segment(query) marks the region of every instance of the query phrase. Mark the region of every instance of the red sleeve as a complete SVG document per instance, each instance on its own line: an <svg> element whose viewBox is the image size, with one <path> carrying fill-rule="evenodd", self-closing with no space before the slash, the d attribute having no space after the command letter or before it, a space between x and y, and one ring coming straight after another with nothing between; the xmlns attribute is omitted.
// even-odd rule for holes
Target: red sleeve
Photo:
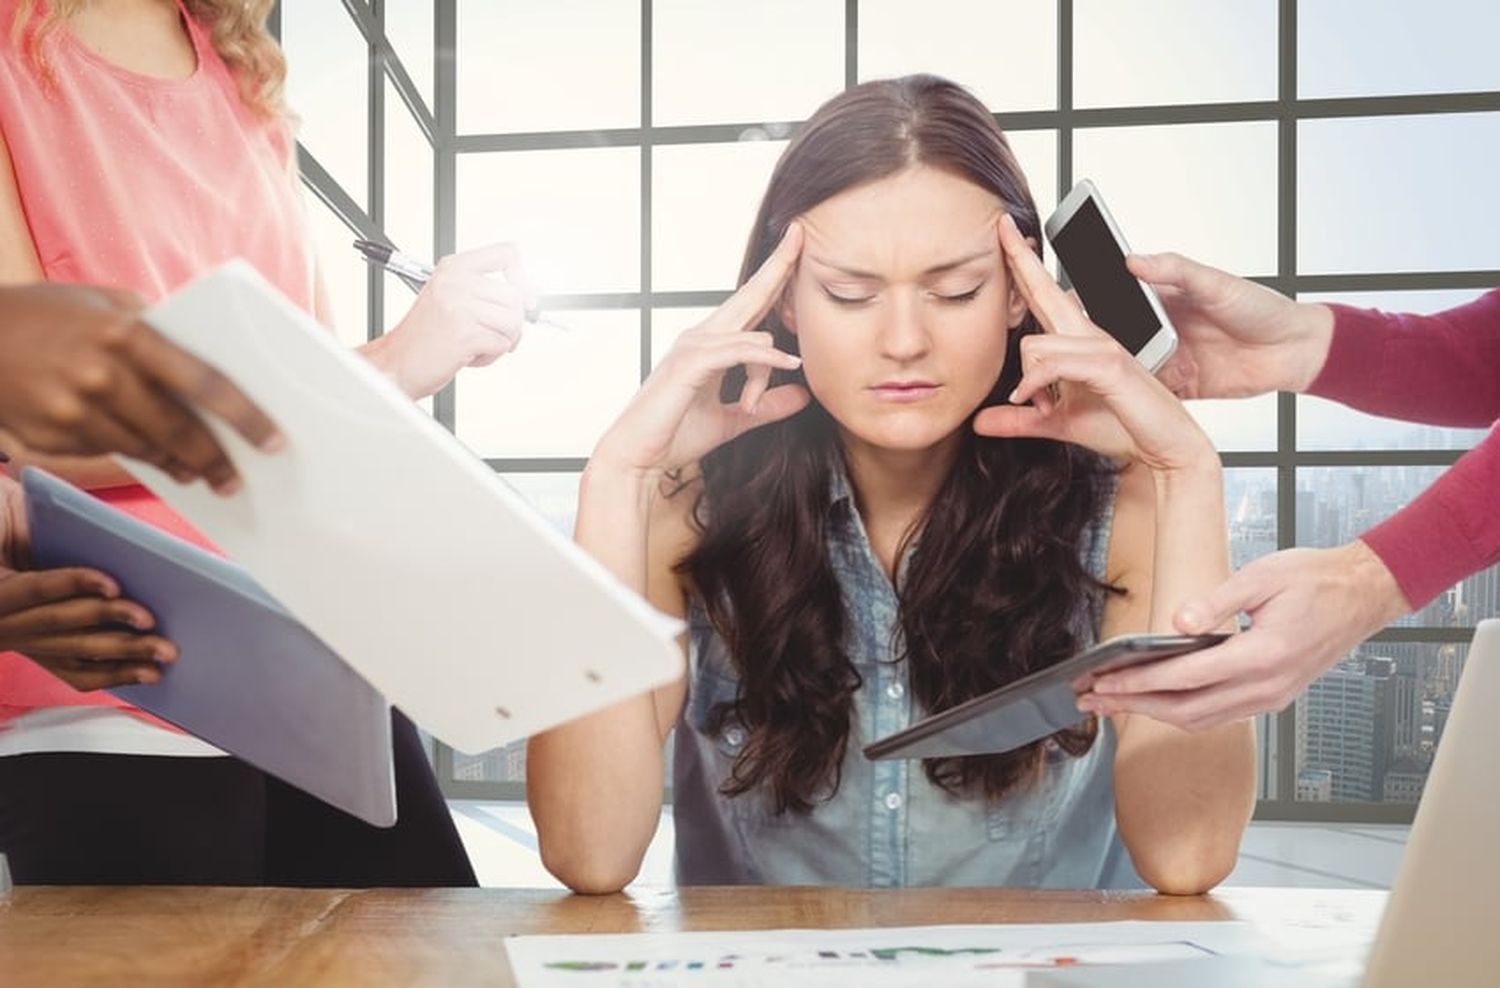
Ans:
<svg viewBox="0 0 1500 988"><path fill-rule="evenodd" d="M1478 445L1460 459L1412 503L1360 537L1386 563L1413 609L1420 608L1458 580L1500 561L1500 427L1495 429Z"/></svg>
<svg viewBox="0 0 1500 988"><path fill-rule="evenodd" d="M1429 316L1398 314L1334 305L1335 323L1329 354L1309 392L1366 412L1415 422L1456 427L1486 427L1500 417L1500 289L1496 289L1465 305Z"/></svg>

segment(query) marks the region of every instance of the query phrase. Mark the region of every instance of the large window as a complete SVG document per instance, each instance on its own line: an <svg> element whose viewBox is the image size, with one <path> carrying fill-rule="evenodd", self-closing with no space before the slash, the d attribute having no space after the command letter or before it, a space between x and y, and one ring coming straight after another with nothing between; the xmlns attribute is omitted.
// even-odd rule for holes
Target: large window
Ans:
<svg viewBox="0 0 1500 988"><path fill-rule="evenodd" d="M304 116L303 158L336 309L358 337L391 326L410 295L351 261L348 230L375 231L420 254L516 240L548 306L571 331L531 328L520 350L485 370L468 372L434 403L437 416L562 527L570 526L579 471L592 443L673 339L728 295L758 198L777 155L808 113L843 85L892 74L930 70L971 86L1009 135L1043 210L1084 175L1097 181L1137 250L1177 249L1257 279L1290 296L1409 311L1439 310L1500 283L1500 190L1488 179L1500 154L1500 64L1489 50L1500 31L1500 8L1486 0L1240 0L1234 4L1190 0L763 0L754 4L688 0L309 0L283 6L282 27L292 65L291 99ZM1408 820L1443 726L1474 622L1500 613L1500 576L1480 573L1348 655L1287 712L1262 719L1263 819ZM1416 427L1361 415L1315 399L1276 394L1244 402L1198 402L1194 410L1224 454L1234 564L1285 547L1343 542L1407 502L1481 433ZM524 772L520 745L478 757L437 752L444 784L453 795L516 795Z"/></svg>

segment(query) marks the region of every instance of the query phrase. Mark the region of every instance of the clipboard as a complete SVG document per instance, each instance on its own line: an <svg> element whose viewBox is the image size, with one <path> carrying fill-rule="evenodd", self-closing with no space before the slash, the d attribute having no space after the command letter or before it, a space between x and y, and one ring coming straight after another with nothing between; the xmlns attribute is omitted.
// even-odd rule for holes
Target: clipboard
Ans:
<svg viewBox="0 0 1500 988"><path fill-rule="evenodd" d="M1165 659L1218 644L1229 636L1221 632L1201 635L1126 635L1109 639L1077 655L922 720L901 731L872 742L862 750L868 760L912 759L1004 753L1078 724L1086 718L1077 708L1073 681L1132 665Z"/></svg>
<svg viewBox="0 0 1500 988"><path fill-rule="evenodd" d="M147 607L157 619L156 631L174 641L180 653L157 684L113 688L112 694L375 826L390 827L397 817L389 703L360 676L273 599L240 567L134 518L39 469L27 467L22 476L34 566L41 568L88 566L112 575L125 596Z"/></svg>
<svg viewBox="0 0 1500 988"><path fill-rule="evenodd" d="M457 750L478 754L675 680L686 664L675 638L684 625L654 609L565 536L381 373L277 292L247 263L237 260L207 275L145 312L144 318L171 340L222 371L279 424L288 441L286 450L264 455L216 419L208 422L246 482L240 492L223 499L200 485L182 485L148 464L122 459L127 469L248 571L283 606L415 722Z"/></svg>

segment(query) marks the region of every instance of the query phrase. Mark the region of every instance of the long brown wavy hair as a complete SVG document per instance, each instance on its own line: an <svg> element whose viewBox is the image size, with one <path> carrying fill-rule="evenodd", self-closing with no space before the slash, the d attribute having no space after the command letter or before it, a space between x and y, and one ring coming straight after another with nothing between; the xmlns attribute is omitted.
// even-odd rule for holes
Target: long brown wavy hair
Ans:
<svg viewBox="0 0 1500 988"><path fill-rule="evenodd" d="M721 732L732 717L743 725L747 738L722 792L733 797L764 787L774 812L805 812L837 791L860 678L846 651L847 607L826 549L831 478L843 465L838 430L817 400L790 419L753 430L704 458L694 520L701 539L677 569L700 598L713 626L726 642L741 685L736 700L714 707L707 727ZM1110 589L1088 572L1080 555L1085 528L1100 513L1108 464L1089 451L1052 441L977 437L968 420L962 430L961 451L938 493L901 549L914 544L899 590L903 655L914 696L929 712L944 709L1076 653ZM957 84L930 75L860 84L823 105L798 133L778 162L759 210L739 278L742 285L769 255L793 219L836 194L921 164L947 170L997 195L1024 234L1041 243L1038 212L1006 139L982 104ZM981 794L991 800L1038 777L1044 754L1041 741L1007 754L925 760L927 778L953 795ZM1002 403L1019 380L1019 340L1040 330L1030 314L1009 338L1004 368L984 405ZM1060 748L1075 756L1089 751L1098 730L1093 719L1052 736ZM764 323L782 349L797 353L797 340L773 310ZM745 380L743 371L725 378L722 397L732 401ZM806 382L800 372L778 372L772 383Z"/></svg>
<svg viewBox="0 0 1500 988"><path fill-rule="evenodd" d="M264 119L271 120L285 116L284 93L286 62L281 50L267 28L268 19L276 0L185 0L186 9L196 21L208 29L213 47L236 78L244 103ZM20 0L11 29L12 41L23 49L43 78L50 78L45 47L46 38L58 29L66 18L87 6L92 0Z"/></svg>

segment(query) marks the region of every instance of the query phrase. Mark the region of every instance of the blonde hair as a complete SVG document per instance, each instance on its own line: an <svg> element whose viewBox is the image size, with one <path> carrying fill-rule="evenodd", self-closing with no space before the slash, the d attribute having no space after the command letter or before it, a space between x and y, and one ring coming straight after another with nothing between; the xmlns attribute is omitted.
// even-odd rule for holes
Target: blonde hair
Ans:
<svg viewBox="0 0 1500 988"><path fill-rule="evenodd" d="M238 81L241 98L256 114L268 119L284 118L287 114L284 99L286 64L284 55L265 25L276 0L184 0L189 15L208 30L213 47ZM86 6L92 0L21 0L11 28L12 40L27 53L39 73L47 79L50 75L43 45L48 35L57 30L63 20Z"/></svg>

